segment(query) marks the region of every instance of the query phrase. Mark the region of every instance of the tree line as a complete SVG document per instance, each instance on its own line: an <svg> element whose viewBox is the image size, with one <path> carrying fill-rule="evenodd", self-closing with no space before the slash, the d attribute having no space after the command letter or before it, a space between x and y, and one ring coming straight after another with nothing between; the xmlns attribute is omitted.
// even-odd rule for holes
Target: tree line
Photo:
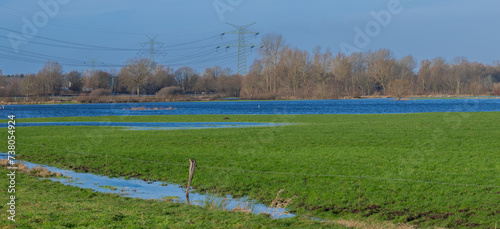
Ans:
<svg viewBox="0 0 500 229"><path fill-rule="evenodd" d="M146 59L131 59L118 71L91 70L84 73L76 71L64 73L61 65L50 61L36 74L0 76L0 96L21 96L25 97L85 94L127 94L131 95L196 94L209 94L221 96L261 99L330 99L347 97L378 96L388 96L401 97L411 95L500 95L500 62L489 65L470 61L464 57L458 57L449 62L441 57L418 62L412 55L396 58L392 52L386 49L348 54L339 53L334 54L328 50L323 51L318 47L312 53L292 47L286 43L281 35L270 34L263 37L259 54L251 66L248 74L244 76L232 73L231 69L218 66L206 68L203 74L188 66L175 69L167 66L152 64Z"/></svg>
<svg viewBox="0 0 500 229"><path fill-rule="evenodd" d="M84 72L74 71L64 73L60 64L50 61L36 74L28 74L0 76L0 96L45 97L44 96L94 94L98 95L121 94L146 95L165 94L189 94L194 93L236 97L240 95L242 76L236 74L232 74L229 68L224 69L219 66L207 68L201 76L195 69L187 66L175 70L167 66L151 64L148 59L131 59L119 72L113 71L93 70Z"/></svg>
<svg viewBox="0 0 500 229"><path fill-rule="evenodd" d="M260 98L316 98L320 99L380 95L400 97L410 95L437 95L441 94L452 95L483 95L500 94L500 62L492 65L485 65L481 63L468 61L466 57L458 57L448 63L442 56L429 60L422 60L417 70L417 60L411 55L397 59L392 52L386 49L382 49L375 51L353 53L349 55L341 53L334 54L328 50L323 51L318 47L312 53L288 46L281 35L270 34L262 38L260 54L251 67L250 73L245 76L243 80L241 97Z"/></svg>

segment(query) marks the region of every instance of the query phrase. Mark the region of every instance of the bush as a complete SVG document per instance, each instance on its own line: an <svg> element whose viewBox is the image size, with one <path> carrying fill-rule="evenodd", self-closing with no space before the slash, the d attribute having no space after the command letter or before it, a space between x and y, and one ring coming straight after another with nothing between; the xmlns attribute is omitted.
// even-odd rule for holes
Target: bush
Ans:
<svg viewBox="0 0 500 229"><path fill-rule="evenodd" d="M105 96L110 94L110 90L109 89L105 89L99 88L94 90L88 95L91 97L98 97Z"/></svg>
<svg viewBox="0 0 500 229"><path fill-rule="evenodd" d="M499 96L500 96L500 83L495 83L493 87L493 94Z"/></svg>
<svg viewBox="0 0 500 229"><path fill-rule="evenodd" d="M390 82L387 87L389 94L397 98L397 100L400 100L400 98L410 94L411 89L411 85L409 81L407 80L397 79L395 80Z"/></svg>
<svg viewBox="0 0 500 229"><path fill-rule="evenodd" d="M170 87L165 87L160 90L160 91L156 93L157 96L163 98L169 98L176 95L181 93L182 91L183 90L179 87L173 86L168 86Z"/></svg>

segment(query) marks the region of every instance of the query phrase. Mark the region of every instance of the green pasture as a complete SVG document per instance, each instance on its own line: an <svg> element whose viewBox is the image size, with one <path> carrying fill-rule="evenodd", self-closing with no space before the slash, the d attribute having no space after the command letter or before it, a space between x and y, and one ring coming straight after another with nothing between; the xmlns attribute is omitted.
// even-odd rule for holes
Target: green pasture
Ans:
<svg viewBox="0 0 500 229"><path fill-rule="evenodd" d="M280 195L285 198L297 196L288 208L297 215L333 219L359 219L413 224L425 227L433 226L450 227L494 227L500 220L500 112L485 112L481 113L443 113L356 115L208 115L172 116L90 117L49 118L16 120L20 122L51 121L187 122L262 122L291 123L285 126L215 129L130 131L120 127L17 127L16 132L18 153L27 161L86 172L169 182L187 185L189 158L195 158L198 164L193 181L195 191L245 196L269 204L280 189L286 190ZM70 204L73 200L60 197L60 205ZM30 185L54 185L46 183L31 182ZM127 203L119 197L112 201ZM129 206L143 202L135 200ZM7 148L5 140L0 147Z"/></svg>

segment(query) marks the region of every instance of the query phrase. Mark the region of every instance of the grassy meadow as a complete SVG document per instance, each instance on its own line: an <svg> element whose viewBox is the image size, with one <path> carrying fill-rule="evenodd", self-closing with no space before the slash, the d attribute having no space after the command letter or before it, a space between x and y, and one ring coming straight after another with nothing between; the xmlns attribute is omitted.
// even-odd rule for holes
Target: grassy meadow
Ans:
<svg viewBox="0 0 500 229"><path fill-rule="evenodd" d="M1 212L0 228L288 228L292 227L305 228L344 228L343 226L330 222L317 222L301 218L292 218L280 220L273 220L266 216L233 212L208 210L200 207L155 200L145 200L95 192L91 190L68 186L47 180L43 180L23 174L19 174L15 177L20 184L17 189L17 209L16 222L7 221L6 205L2 204L0 208ZM5 179L0 179L0 198L5 201L9 198L5 188L9 182ZM7 174L7 169L0 167L0 173Z"/></svg>
<svg viewBox="0 0 500 229"><path fill-rule="evenodd" d="M494 228L500 218L500 112L479 113L442 113L355 115L201 115L179 116L84 117L20 119L16 122L53 121L186 122L271 122L292 124L284 126L217 129L132 131L117 127L17 127L16 132L18 153L27 161L86 172L169 182L187 185L189 158L195 158L198 164L193 181L194 191L229 194L237 197L244 196L269 204L280 189L286 190L280 195L285 198L296 197L288 209L297 214L330 220L349 219L402 223L426 227L469 227ZM120 205L133 207L148 202L112 197L109 203L102 202L100 207L112 209L107 214L120 213ZM54 200L53 204L68 205L78 200L70 196L88 192L76 189ZM29 185L50 186L55 184L30 180ZM212 218L227 217L225 213L202 213L215 214ZM183 206L184 211L199 211ZM5 148L7 143L2 141L0 147ZM139 211L130 210L136 215ZM48 195L44 201L50 201Z"/></svg>

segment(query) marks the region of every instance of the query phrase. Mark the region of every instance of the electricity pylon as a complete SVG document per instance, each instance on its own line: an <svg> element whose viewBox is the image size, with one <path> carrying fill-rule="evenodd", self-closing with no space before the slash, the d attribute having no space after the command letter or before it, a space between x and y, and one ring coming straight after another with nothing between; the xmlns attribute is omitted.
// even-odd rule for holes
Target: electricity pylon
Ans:
<svg viewBox="0 0 500 229"><path fill-rule="evenodd" d="M230 44L226 46L227 48L232 47L238 47L238 63L237 68L238 74L245 75L247 74L246 59L246 47L249 47L254 48L255 46L254 44L250 44L245 42L245 35L248 34L253 34L258 35L259 33L246 29L249 27L257 23L255 23L254 21L254 23L242 26L240 26L228 23L227 24L236 28L236 30L230 31L222 34L222 36L226 34L238 34L239 38L238 40L238 44ZM220 48L220 45L219 47L216 48Z"/></svg>
<svg viewBox="0 0 500 229"><path fill-rule="evenodd" d="M103 64L102 62L98 63L97 61L100 57L95 58L91 58L87 57L88 61L87 61L83 63L89 66L90 66L91 70L92 73L95 70L96 64Z"/></svg>
<svg viewBox="0 0 500 229"><path fill-rule="evenodd" d="M89 69L86 70L89 77L93 75L95 73L96 67L97 65L102 66L103 62L98 62L97 60L101 57L93 58L85 57L89 60L83 63L86 64L84 65L90 66L90 72Z"/></svg>
<svg viewBox="0 0 500 229"><path fill-rule="evenodd" d="M139 53L139 55L147 57L148 55L150 62L151 66L156 66L155 57L161 56L165 56L167 52L162 51L161 49L164 44L165 43L157 42L154 40L158 37L156 36L152 38L147 35L146 36L149 40L149 42L145 42L141 43L141 45L145 50ZM155 45L159 47L155 49Z"/></svg>

